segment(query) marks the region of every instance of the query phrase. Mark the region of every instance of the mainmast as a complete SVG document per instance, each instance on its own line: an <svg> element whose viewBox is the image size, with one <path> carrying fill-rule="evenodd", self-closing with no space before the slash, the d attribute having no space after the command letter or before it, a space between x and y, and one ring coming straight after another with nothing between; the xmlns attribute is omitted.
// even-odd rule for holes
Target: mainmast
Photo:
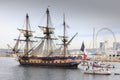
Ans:
<svg viewBox="0 0 120 80"><path fill-rule="evenodd" d="M48 28L49 24L49 10L48 7L46 11L47 17L47 28ZM48 29L47 29L47 30L48 30Z"/></svg>
<svg viewBox="0 0 120 80"><path fill-rule="evenodd" d="M29 38L30 37L28 33L28 23L29 17L27 13L26 16L26 37L25 35L26 39L26 54L28 54L28 50L29 48L28 44Z"/></svg>
<svg viewBox="0 0 120 80"><path fill-rule="evenodd" d="M46 32L47 42L47 55L49 52L49 44L50 46L49 41L50 35L49 30L48 26L49 28L49 11L48 7L46 12L47 16L47 23L46 30L47 34Z"/></svg>
<svg viewBox="0 0 120 80"><path fill-rule="evenodd" d="M56 38L52 38L51 35L54 34L54 29L56 28L51 28L53 27L49 24L51 24L50 21L51 19L50 18L49 9L47 7L46 13L47 17L46 22L46 26L45 27L43 26L38 26L42 29L40 30L43 30L43 34L46 36L42 37L36 37L39 38L44 39L46 43L44 44L45 46L45 48L43 48L45 53L48 54L49 57L53 52L53 40L56 40Z"/></svg>

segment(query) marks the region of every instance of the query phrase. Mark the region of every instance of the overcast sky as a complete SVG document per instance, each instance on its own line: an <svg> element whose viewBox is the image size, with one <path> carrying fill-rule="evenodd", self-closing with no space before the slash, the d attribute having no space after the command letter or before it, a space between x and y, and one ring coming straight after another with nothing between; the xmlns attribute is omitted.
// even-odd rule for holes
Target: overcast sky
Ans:
<svg viewBox="0 0 120 80"><path fill-rule="evenodd" d="M0 48L7 48L7 45L5 44L10 44L12 47L14 44L14 40L12 40L18 37L19 31L16 29L22 27L24 23L26 13L28 13L30 17L30 23L34 30L40 29L38 27L38 25L41 25L41 20L45 13L47 7L50 6L49 8L52 20L53 25L56 29L56 36L57 36L61 35L60 28L62 32L62 28L61 25L62 23L62 17L64 12L66 16L66 22L69 26L71 28L67 29L68 35L71 38L77 31L78 33L78 34L75 38L71 44L71 48L79 49L81 45L82 41L84 41L87 48L88 48L91 46L93 31L93 29L94 27L96 32L102 28L108 28L113 31L115 35L118 42L120 42L120 0L0 0ZM101 38L105 40L112 40L114 41L112 34L112 33L106 30L104 30L99 33L99 39ZM108 35L103 38L103 37L100 36L104 34ZM98 42L102 40L97 40Z"/></svg>

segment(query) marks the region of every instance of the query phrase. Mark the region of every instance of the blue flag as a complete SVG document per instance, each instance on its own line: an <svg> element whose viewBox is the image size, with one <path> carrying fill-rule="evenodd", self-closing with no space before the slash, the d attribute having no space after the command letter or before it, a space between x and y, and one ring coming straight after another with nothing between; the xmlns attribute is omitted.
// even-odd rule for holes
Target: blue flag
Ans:
<svg viewBox="0 0 120 80"><path fill-rule="evenodd" d="M85 48L84 42L82 42L82 45L80 50L83 52L84 52L84 48Z"/></svg>

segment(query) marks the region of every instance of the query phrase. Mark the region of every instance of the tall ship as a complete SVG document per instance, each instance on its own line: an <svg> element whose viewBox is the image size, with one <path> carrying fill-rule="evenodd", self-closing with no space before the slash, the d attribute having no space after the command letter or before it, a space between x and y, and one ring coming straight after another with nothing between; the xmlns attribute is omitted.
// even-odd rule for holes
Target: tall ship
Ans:
<svg viewBox="0 0 120 80"><path fill-rule="evenodd" d="M73 39L77 34L77 32L68 42L68 37L66 35L66 28L65 17L64 15L63 22L63 26L64 24L63 31L63 35L58 37L62 38L61 39L62 44L55 44L54 41L59 39L53 37L55 28L51 27L50 24L51 20L49 12L49 10L47 7L46 13L47 17L46 22L46 26L38 26L43 32L44 37L35 37L40 39L38 40L40 41L35 42L37 41L31 40L31 38L33 35L34 31L31 31L31 29L29 23L29 17L27 13L26 18L26 28L24 29L17 29L19 30L21 35L23 34L24 38L25 38L24 40L18 39L17 40L17 44L20 40L21 41L25 42L25 44L24 48L23 53L22 55L18 55L18 60L21 65L29 65L34 66L51 67L68 68L78 68L78 66L80 63L81 62L79 56L74 56L70 54L68 54L68 46ZM33 43L34 42L38 43L37 44L31 47L30 48L31 43ZM60 45L60 48L56 48L57 45ZM61 50L62 50L60 54L59 51ZM15 50L14 50L15 52L17 51Z"/></svg>

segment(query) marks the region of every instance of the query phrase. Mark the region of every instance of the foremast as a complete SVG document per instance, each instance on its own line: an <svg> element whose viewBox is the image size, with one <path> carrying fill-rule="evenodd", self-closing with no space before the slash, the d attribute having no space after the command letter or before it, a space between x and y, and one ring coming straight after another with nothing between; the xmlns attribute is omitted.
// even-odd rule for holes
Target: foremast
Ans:
<svg viewBox="0 0 120 80"><path fill-rule="evenodd" d="M18 29L22 34L23 32L23 34L25 38L25 40L21 40L20 38L20 41L24 41L25 43L24 54L27 55L28 55L29 51L31 46L29 42L35 42L29 39L33 36L33 32L35 31L31 31L30 22L29 21L29 17L27 13L26 16L26 28L24 29Z"/></svg>

